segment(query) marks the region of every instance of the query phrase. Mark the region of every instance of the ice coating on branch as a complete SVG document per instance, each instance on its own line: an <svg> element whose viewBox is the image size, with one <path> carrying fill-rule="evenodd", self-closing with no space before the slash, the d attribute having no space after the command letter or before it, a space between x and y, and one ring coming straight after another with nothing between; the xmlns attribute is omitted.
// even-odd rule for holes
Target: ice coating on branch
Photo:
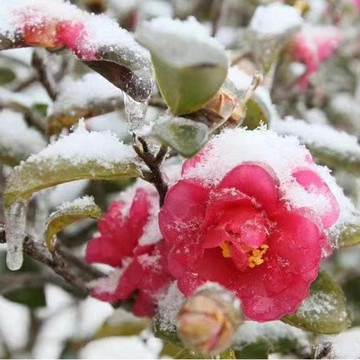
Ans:
<svg viewBox="0 0 360 360"><path fill-rule="evenodd" d="M147 110L147 106L148 106L146 102L138 102L132 99L131 97L124 94L124 98L125 114L128 124L130 133L135 133L140 136L142 132L149 126L149 122L145 120Z"/></svg>
<svg viewBox="0 0 360 360"><path fill-rule="evenodd" d="M209 36L208 32L194 17L190 17L185 21L164 17L160 17L141 24L136 34L137 39L158 56L176 67L183 67L207 64L217 64L227 67L228 63L223 47L216 39Z"/></svg>
<svg viewBox="0 0 360 360"><path fill-rule="evenodd" d="M80 121L79 125L74 132L67 136L63 136L56 142L50 145L38 154L30 157L26 163L38 163L42 161L47 161L66 160L71 161L74 165L89 161L93 161L107 167L112 168L114 163L123 162L132 162L135 158L135 153L131 147L119 141L115 135L108 131L104 132L90 132L86 130L84 122Z"/></svg>
<svg viewBox="0 0 360 360"><path fill-rule="evenodd" d="M208 149L203 155L201 162L195 167L191 167L185 171L184 177L199 179L209 186L218 185L225 175L240 163L261 163L266 164L275 172L280 184L280 190L283 195L283 199L296 208L309 207L318 214L325 213L331 209L332 205L326 196L306 191L304 187L294 180L293 173L299 170L308 169L320 175L332 192L340 206L340 216L334 226L342 224L352 219L356 209L345 196L326 167L322 167L309 160L311 156L308 150L299 144L299 140L292 136L281 137L274 132L262 128L252 131L242 129L228 130L212 139L209 143ZM216 168L212 165L216 163Z"/></svg>
<svg viewBox="0 0 360 360"><path fill-rule="evenodd" d="M273 36L286 34L288 32L300 27L303 23L303 20L298 10L294 7L289 5L279 4L274 4L267 6L258 6L253 17L252 18L248 29L263 36Z"/></svg>
<svg viewBox="0 0 360 360"><path fill-rule="evenodd" d="M9 209L5 209L5 228L6 232L7 252L6 261L7 265L10 270L15 271L21 268L23 261L23 243L25 238L26 222L26 217L27 203L20 202L18 203L14 203Z"/></svg>
<svg viewBox="0 0 360 360"><path fill-rule="evenodd" d="M50 110L50 115L52 113L65 112L74 107L79 108L87 107L89 104L112 98L118 98L122 97L122 92L115 86L107 80L98 74L93 72L84 75L81 79L74 79L69 76L63 79L59 85L58 90L58 95Z"/></svg>
<svg viewBox="0 0 360 360"><path fill-rule="evenodd" d="M2 110L0 113L0 157L3 155L20 160L24 160L31 154L37 153L46 146L46 142L42 135L37 131L31 128L29 128L23 118L23 114L8 110Z"/></svg>

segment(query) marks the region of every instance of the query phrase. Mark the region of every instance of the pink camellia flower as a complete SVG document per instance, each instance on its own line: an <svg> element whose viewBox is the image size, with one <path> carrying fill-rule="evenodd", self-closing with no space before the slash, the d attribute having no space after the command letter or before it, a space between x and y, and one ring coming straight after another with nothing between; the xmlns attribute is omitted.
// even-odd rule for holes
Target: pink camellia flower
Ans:
<svg viewBox="0 0 360 360"><path fill-rule="evenodd" d="M358 13L359 12L360 14L360 0L352 0L354 6Z"/></svg>
<svg viewBox="0 0 360 360"><path fill-rule="evenodd" d="M249 319L261 322L279 319L286 315L294 313L309 294L310 284L316 279L324 250L330 248L326 233L338 220L340 213L338 202L327 184L317 171L317 165L310 161L311 157L308 151L293 138L280 138L275 133L264 130L250 131L232 130L216 137L199 155L184 164L182 179L169 190L160 213L160 227L168 249L168 269L178 280L178 287L186 296L190 296L200 286L208 281L216 282L232 291L241 299L244 313ZM329 180L330 174L324 176Z"/></svg>
<svg viewBox="0 0 360 360"><path fill-rule="evenodd" d="M342 39L339 30L335 27L330 26L322 27L307 26L299 33L295 37L291 44L291 50L293 59L303 63L306 65L306 73L301 78L299 82L300 87L304 90L306 90L308 86L310 76L318 71L321 64L332 56L341 43Z"/></svg>
<svg viewBox="0 0 360 360"><path fill-rule="evenodd" d="M108 277L95 281L93 295L102 301L113 302L131 299L136 293L136 301L132 311L138 316L152 316L157 299L170 282L173 277L164 269L163 244L160 240L161 236L157 225L158 197L155 191L146 187L137 189L134 196L130 193L130 199L112 203L107 214L99 224L100 236L96 237L89 242L86 254L86 260L90 263L100 263L110 265L116 269ZM126 191L125 196L129 195Z"/></svg>

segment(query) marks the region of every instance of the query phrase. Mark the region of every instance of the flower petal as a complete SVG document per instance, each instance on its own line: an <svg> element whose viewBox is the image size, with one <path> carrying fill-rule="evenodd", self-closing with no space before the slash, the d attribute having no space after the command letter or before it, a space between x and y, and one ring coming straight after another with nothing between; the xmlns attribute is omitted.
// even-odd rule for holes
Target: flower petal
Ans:
<svg viewBox="0 0 360 360"><path fill-rule="evenodd" d="M327 184L314 172L310 170L300 170L293 173L293 175L297 182L304 187L306 191L325 196L329 202L329 206L327 210L322 215L322 222L325 229L329 228L336 222L340 215L340 210L339 205L335 197L332 193Z"/></svg>
<svg viewBox="0 0 360 360"><path fill-rule="evenodd" d="M249 164L245 165L241 165L235 168L227 174L219 185L217 189L234 188L256 200L258 204L270 213L276 210L279 205L277 184L278 180L273 177L270 173L261 166L254 164Z"/></svg>

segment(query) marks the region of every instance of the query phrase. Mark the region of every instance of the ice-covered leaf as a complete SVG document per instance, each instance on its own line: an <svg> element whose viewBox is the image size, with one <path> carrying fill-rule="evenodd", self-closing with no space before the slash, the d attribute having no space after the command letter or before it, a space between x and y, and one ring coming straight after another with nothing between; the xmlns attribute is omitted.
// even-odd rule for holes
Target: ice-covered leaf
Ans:
<svg viewBox="0 0 360 360"><path fill-rule="evenodd" d="M158 121L154 128L154 131L157 137L163 142L171 147L185 157L190 157L197 153L206 143L208 139L209 131L208 127L204 124L180 117L165 116L158 119Z"/></svg>
<svg viewBox="0 0 360 360"><path fill-rule="evenodd" d="M167 104L174 114L178 115L190 113L199 109L215 95L225 80L227 74L228 62L224 49L215 39L210 37L205 29L193 18L183 21L166 18L158 18L142 24L137 31L137 39L150 50L157 81L162 95Z"/></svg>
<svg viewBox="0 0 360 360"><path fill-rule="evenodd" d="M117 106L120 106L122 95L120 90L97 73L89 73L79 79L75 79L67 77L59 84L57 97L50 109L47 132L48 131L49 136L60 133L63 128L70 128L79 121L80 117L85 119L106 113L112 110Z"/></svg>
<svg viewBox="0 0 360 360"><path fill-rule="evenodd" d="M14 72L10 69L8 68L0 67L0 85L3 85L11 82L15 80L16 76Z"/></svg>
<svg viewBox="0 0 360 360"><path fill-rule="evenodd" d="M246 113L245 118L242 124L242 126L246 127L252 130L258 127L263 124L268 125L270 121L270 115L268 110L265 105L258 96L254 95L254 98L249 100L246 105Z"/></svg>
<svg viewBox="0 0 360 360"><path fill-rule="evenodd" d="M151 62L148 52L135 42L131 34L119 27L115 21L105 16L90 14L67 2L60 0L55 3L47 0L19 0L15 1L8 1L2 5L2 10L0 14L0 50L27 46L42 47L53 50L68 48L82 61L110 81L137 101L145 101L151 93L153 85Z"/></svg>
<svg viewBox="0 0 360 360"><path fill-rule="evenodd" d="M319 162L332 168L341 169L360 177L360 146L356 137L335 129L326 124L309 124L304 121L288 118L283 121L276 121L272 126L275 131L282 135L293 135L298 137L300 141L308 147L313 155L317 158Z"/></svg>
<svg viewBox="0 0 360 360"><path fill-rule="evenodd" d="M101 209L96 205L92 197L85 196L85 197L77 199L71 202L66 202L56 209L49 217L47 222L46 241L47 246L51 251L54 250L54 241L56 238L57 233L58 233L67 227L82 220L90 218L96 219L100 219L102 215Z"/></svg>
<svg viewBox="0 0 360 360"><path fill-rule="evenodd" d="M85 127L82 121L76 131L69 135L60 138L57 142L53 143L36 155L32 156L15 168L8 178L5 191L4 198L5 206L9 207L16 202L29 200L33 193L52 186L63 183L81 179L104 180L115 180L132 177L137 177L141 175L141 171L136 164L135 153L131 147L126 145L119 141L114 135L109 132L88 132Z"/></svg>
<svg viewBox="0 0 360 360"><path fill-rule="evenodd" d="M29 157L30 155L38 152L46 146L46 142L43 136L37 131L28 127L23 118L23 114L7 110L2 110L0 113L0 163L2 163L13 166L19 164L19 162Z"/></svg>
<svg viewBox="0 0 360 360"><path fill-rule="evenodd" d="M344 330L350 326L350 320L346 306L346 302L344 294L340 286L326 273L320 273L316 281L311 285L309 298L306 299L300 307L295 315L288 315L281 320L291 325L292 325L314 333L325 334L335 334Z"/></svg>

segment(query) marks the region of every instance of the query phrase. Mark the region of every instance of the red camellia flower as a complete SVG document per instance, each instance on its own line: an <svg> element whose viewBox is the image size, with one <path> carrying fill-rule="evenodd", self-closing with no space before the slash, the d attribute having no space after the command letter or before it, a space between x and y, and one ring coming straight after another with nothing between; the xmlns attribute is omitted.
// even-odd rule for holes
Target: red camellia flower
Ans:
<svg viewBox="0 0 360 360"><path fill-rule="evenodd" d="M332 204L318 216L313 209L302 207L297 209L284 200L279 181L273 169L264 163L245 162L233 167L217 184L207 183L203 163L209 151L209 147L195 158L185 163L183 170L183 178L169 190L160 214L160 228L169 249L168 258L168 268L178 280L178 287L186 296L190 296L198 287L208 281L216 282L231 290L241 299L244 313L249 319L261 322L279 319L285 315L294 313L309 294L309 286L317 277L323 249L327 244L326 229L333 225L339 216L339 207L337 201L324 181L310 167L297 170L292 174L292 182L300 186L305 193L310 192L315 196L319 195ZM216 175L216 167L221 167L218 157L213 160L205 160L213 165ZM226 149L226 139L219 138L219 143ZM190 176L198 170L202 177ZM210 152L216 153L216 145ZM240 135L236 141L242 142Z"/></svg>
<svg viewBox="0 0 360 360"><path fill-rule="evenodd" d="M157 236L159 232L153 226L157 224L158 198L154 191L143 188L138 188L132 200L131 208L127 209L129 204L125 201L115 202L111 204L108 212L99 224L100 235L89 242L86 254L86 260L90 263L100 263L110 265L117 268L109 277L96 282L93 295L101 300L109 302L116 302L120 300L127 300L135 296L136 300L133 311L136 316L152 316L157 299L160 293L170 282L172 278L164 268L163 244Z"/></svg>
<svg viewBox="0 0 360 360"><path fill-rule="evenodd" d="M292 43L292 54L295 60L302 62L306 65L306 73L301 78L299 84L302 89L307 90L310 76L318 71L321 64L332 56L341 43L342 41L339 30L334 27L329 26L327 27L307 27L298 34L295 37Z"/></svg>

